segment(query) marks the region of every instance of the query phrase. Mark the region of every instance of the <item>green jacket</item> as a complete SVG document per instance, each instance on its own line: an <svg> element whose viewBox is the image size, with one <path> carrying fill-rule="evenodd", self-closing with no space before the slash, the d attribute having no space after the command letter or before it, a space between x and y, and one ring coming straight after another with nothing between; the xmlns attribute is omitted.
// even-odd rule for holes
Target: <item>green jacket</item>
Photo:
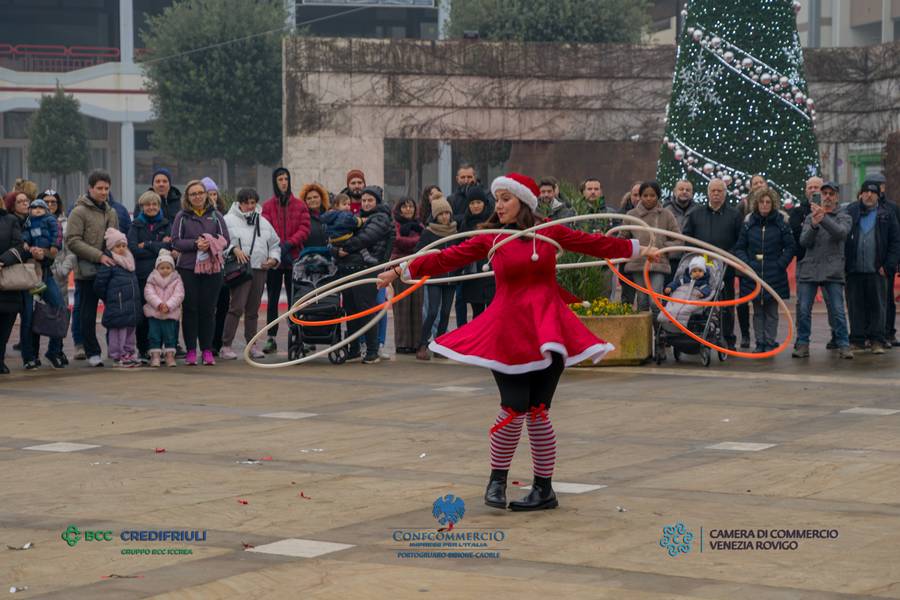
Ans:
<svg viewBox="0 0 900 600"><path fill-rule="evenodd" d="M104 248L104 238L107 228L118 228L118 218L116 213L107 202L101 207L96 204L86 195L79 197L74 208L69 216L65 237L65 245L69 251L76 255L78 260L75 270L75 280L88 280L95 278Z"/></svg>

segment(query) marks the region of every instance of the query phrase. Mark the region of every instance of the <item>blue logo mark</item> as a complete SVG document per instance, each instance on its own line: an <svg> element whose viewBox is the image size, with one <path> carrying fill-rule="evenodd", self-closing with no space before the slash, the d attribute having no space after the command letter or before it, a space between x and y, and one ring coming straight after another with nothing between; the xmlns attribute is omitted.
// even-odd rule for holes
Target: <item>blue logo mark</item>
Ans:
<svg viewBox="0 0 900 600"><path fill-rule="evenodd" d="M694 538L694 534L686 528L683 522L679 521L672 525L663 526L663 534L659 541L659 545L666 550L669 556L674 557L682 553L688 553L691 549L691 543Z"/></svg>
<svg viewBox="0 0 900 600"><path fill-rule="evenodd" d="M451 494L435 499L433 506L433 515L441 525L451 528L462 519L465 513L465 504L462 499Z"/></svg>

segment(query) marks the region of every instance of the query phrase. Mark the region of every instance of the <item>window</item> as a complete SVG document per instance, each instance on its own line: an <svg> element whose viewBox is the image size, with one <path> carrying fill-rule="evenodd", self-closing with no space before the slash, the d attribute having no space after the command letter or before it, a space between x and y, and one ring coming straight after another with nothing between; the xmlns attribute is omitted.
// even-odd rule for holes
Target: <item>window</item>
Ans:
<svg viewBox="0 0 900 600"><path fill-rule="evenodd" d="M85 117L87 137L90 140L107 141L108 137L108 123L102 120L90 117Z"/></svg>
<svg viewBox="0 0 900 600"><path fill-rule="evenodd" d="M3 127L4 137L8 139L28 139L27 128L31 112L19 111L10 111L3 114Z"/></svg>

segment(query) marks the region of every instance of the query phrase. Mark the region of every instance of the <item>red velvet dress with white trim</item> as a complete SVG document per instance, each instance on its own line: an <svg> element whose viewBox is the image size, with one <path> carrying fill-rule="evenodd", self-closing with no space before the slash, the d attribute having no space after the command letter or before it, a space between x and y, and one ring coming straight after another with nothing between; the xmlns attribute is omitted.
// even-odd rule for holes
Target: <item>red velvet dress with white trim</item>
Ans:
<svg viewBox="0 0 900 600"><path fill-rule="evenodd" d="M556 278L556 249L551 243L524 237L504 245L494 253L491 264L495 272L496 294L487 309L471 322L431 342L429 349L460 362L489 368L507 374L517 374L544 369L552 363L551 352L560 353L568 367L587 359L597 362L614 347L590 333L562 299ZM503 234L483 234L434 254L416 259L409 263L408 269L413 278L445 273L459 269L470 263L485 259L493 244L509 236ZM563 226L550 226L538 233L556 241L566 250L603 258L633 258L639 255L640 247L636 240L627 240L573 230ZM531 257L537 253L537 262Z"/></svg>

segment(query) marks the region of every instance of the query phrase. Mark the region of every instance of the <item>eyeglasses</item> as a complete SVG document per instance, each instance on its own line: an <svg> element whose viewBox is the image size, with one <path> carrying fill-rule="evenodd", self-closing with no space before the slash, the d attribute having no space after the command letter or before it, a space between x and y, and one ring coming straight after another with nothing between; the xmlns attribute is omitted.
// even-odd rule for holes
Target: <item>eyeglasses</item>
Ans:
<svg viewBox="0 0 900 600"><path fill-rule="evenodd" d="M206 194L206 192L192 192L188 194L190 198L191 197L198 197L202 196Z"/></svg>

